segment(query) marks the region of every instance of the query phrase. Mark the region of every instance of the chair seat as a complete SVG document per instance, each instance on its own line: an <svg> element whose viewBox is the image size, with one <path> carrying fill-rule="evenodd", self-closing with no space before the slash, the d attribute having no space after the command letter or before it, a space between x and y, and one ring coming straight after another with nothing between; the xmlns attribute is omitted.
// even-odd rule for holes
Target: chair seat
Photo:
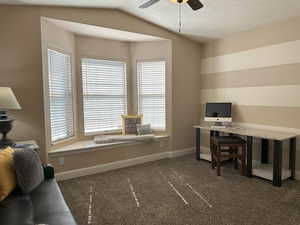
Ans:
<svg viewBox="0 0 300 225"><path fill-rule="evenodd" d="M212 137L212 141L217 144L242 144L246 143L246 141L239 137L233 136L214 136L216 137Z"/></svg>
<svg viewBox="0 0 300 225"><path fill-rule="evenodd" d="M212 163L211 164L213 170L216 166L217 168L217 175L220 176L220 171L221 163L222 159L227 158L234 160L234 168L237 169L238 167L238 159L241 163L241 172L243 176L245 173L245 161L246 145L246 141L239 137L233 136L212 136L210 146Z"/></svg>

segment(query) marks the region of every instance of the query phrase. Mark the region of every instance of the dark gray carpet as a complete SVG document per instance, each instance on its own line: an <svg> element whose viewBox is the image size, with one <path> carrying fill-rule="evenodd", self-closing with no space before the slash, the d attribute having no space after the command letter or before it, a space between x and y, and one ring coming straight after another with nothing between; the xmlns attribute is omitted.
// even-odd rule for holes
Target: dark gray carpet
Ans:
<svg viewBox="0 0 300 225"><path fill-rule="evenodd" d="M209 163L202 161L196 161L192 155L173 159L167 159L145 164L75 179L59 182L60 186L65 198L79 225L95 224L100 225L202 225L280 225L300 225L300 182L285 181L281 188L273 187L270 182L255 178L250 179L240 175L239 171L233 169L231 165L222 169L222 177L217 177L215 171L211 169Z"/></svg>

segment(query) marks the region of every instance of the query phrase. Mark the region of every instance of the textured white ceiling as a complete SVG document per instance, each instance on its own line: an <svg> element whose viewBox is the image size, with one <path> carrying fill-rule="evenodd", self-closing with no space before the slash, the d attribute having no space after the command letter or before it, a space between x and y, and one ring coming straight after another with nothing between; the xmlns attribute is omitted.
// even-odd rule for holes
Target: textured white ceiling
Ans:
<svg viewBox="0 0 300 225"><path fill-rule="evenodd" d="M141 34L124 31L97 26L78 23L67 21L43 17L43 19L64 29L73 33L81 35L89 36L122 41L138 42L145 41L151 41L166 40L164 39L159 37Z"/></svg>
<svg viewBox="0 0 300 225"><path fill-rule="evenodd" d="M198 11L192 11L185 3L182 8L183 21L182 22L183 26L182 33L196 39L200 40L214 38L220 38L233 33L248 30L267 24L287 19L291 17L300 16L300 0L201 0L205 7ZM74 6L119 8L120 9L176 32L178 31L178 6L168 0L162 0L151 7L146 9L139 9L138 6L148 0L0 0L0 3L17 4L50 5L55 5Z"/></svg>

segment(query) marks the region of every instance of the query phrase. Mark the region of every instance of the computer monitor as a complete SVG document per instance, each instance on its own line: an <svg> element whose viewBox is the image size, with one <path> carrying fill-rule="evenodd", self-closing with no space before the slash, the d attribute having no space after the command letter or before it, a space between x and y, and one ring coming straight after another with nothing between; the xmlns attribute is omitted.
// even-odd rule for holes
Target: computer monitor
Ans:
<svg viewBox="0 0 300 225"><path fill-rule="evenodd" d="M231 110L232 108L232 103L206 103L205 117L205 121L220 123L223 122L232 122Z"/></svg>

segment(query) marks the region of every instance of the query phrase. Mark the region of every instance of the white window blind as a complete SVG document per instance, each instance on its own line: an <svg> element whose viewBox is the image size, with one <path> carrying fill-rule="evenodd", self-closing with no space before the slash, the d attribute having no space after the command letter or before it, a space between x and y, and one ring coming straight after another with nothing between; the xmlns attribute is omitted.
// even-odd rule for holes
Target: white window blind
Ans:
<svg viewBox="0 0 300 225"><path fill-rule="evenodd" d="M99 60L87 58L81 58L82 70L83 101L84 117L84 129L86 134L89 133L111 131L122 129L122 124L121 115L127 114L127 102L126 63L118 61Z"/></svg>
<svg viewBox="0 0 300 225"><path fill-rule="evenodd" d="M69 55L65 54L49 49L48 50L48 74L49 100L49 104L51 139L51 143L71 137L74 135L74 127L73 104L73 90L72 85L71 62L71 58Z"/></svg>
<svg viewBox="0 0 300 225"><path fill-rule="evenodd" d="M144 114L143 121L144 124L150 123L153 129L164 130L166 129L166 61L146 61L144 62L137 62L137 72L138 94L138 108L139 114Z"/></svg>

